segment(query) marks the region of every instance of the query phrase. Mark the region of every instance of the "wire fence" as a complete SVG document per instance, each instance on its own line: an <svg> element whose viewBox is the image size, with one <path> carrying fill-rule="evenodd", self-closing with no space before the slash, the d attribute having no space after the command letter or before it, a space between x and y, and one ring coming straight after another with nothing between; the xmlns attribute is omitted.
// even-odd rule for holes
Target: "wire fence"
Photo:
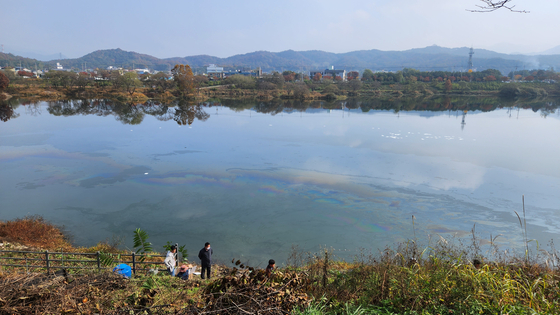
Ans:
<svg viewBox="0 0 560 315"><path fill-rule="evenodd" d="M26 273L32 271L49 273L58 269L73 270L77 272L81 270L95 270L99 271L103 270L112 269L117 265L122 263L130 265L133 273L155 269L159 271L166 271L164 259L167 255L155 254L138 254L134 253L126 254L109 254L100 252L92 253L81 253L58 251L39 251L41 252L27 251L0 250L0 264L1 268L24 269Z"/></svg>

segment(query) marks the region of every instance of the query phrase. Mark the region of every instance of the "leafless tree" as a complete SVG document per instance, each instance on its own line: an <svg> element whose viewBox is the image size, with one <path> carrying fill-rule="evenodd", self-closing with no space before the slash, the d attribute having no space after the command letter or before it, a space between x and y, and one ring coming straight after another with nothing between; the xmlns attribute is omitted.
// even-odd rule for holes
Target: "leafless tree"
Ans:
<svg viewBox="0 0 560 315"><path fill-rule="evenodd" d="M485 4L480 5L476 5L479 9L472 10L468 10L468 11L475 12L479 12L483 13L488 12L492 12L503 8L508 10L512 12L523 13L529 13L529 11L521 10L517 10L515 9L515 5L511 5L512 0L479 0Z"/></svg>

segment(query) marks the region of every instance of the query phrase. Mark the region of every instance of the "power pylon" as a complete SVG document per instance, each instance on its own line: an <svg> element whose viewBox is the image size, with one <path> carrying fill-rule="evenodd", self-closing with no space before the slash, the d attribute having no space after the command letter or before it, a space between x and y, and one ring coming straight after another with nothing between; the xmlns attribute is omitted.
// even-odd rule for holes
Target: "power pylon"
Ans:
<svg viewBox="0 0 560 315"><path fill-rule="evenodd" d="M474 66L473 68L473 63L472 58L474 54L474 50L473 47L471 47L469 53L469 61L468 66L469 70L473 70Z"/></svg>

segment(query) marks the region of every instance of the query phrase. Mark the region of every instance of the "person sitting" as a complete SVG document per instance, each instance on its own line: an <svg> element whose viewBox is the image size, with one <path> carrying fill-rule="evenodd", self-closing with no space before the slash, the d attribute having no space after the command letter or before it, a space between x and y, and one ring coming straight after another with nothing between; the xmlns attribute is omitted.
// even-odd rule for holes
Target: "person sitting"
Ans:
<svg viewBox="0 0 560 315"><path fill-rule="evenodd" d="M187 280L189 279L190 271L192 267L192 265L188 265L182 264L184 265L181 265L177 274L176 273L176 277L178 277L182 279L183 280Z"/></svg>
<svg viewBox="0 0 560 315"><path fill-rule="evenodd" d="M473 260L473 264L475 268L476 269L480 269L482 265L480 260L479 259L475 259Z"/></svg>
<svg viewBox="0 0 560 315"><path fill-rule="evenodd" d="M267 276L270 277L272 272L276 267L275 265L275 261L272 259L270 259L268 263L268 265L265 270Z"/></svg>

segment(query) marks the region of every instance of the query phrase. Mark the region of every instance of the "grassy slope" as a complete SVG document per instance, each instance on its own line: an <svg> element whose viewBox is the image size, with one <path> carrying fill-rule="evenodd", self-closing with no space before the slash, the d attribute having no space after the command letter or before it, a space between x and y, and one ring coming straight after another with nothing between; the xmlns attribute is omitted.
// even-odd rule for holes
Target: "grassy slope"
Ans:
<svg viewBox="0 0 560 315"><path fill-rule="evenodd" d="M336 260L328 250L318 254L306 254L294 250L289 259L289 267L277 270L271 278L266 277L263 272L241 264L218 268L212 280L193 279L186 281L164 275L138 275L129 281L105 272L94 272L46 277L42 274L26 274L4 267L0 275L0 312L13 313L24 313L34 309L48 310L53 313L72 312L88 313L103 310L139 311L156 308L160 312L196 312L211 311L223 314L235 314L259 310L261 314L279 314L291 312L295 314L471 314L556 314L560 312L560 290L558 286L559 273L557 269L547 267L558 263L555 253L539 251L539 256L508 256L493 247L484 253L480 250L479 241L475 238L469 246L445 239L425 247L419 247L412 241L374 255L361 255L352 264ZM62 246L74 251L111 250L106 244L92 248L73 248L55 226L37 217L0 223L0 238L3 242L16 240L31 247L54 248ZM474 256L483 261L483 266L478 270L469 262Z"/></svg>

